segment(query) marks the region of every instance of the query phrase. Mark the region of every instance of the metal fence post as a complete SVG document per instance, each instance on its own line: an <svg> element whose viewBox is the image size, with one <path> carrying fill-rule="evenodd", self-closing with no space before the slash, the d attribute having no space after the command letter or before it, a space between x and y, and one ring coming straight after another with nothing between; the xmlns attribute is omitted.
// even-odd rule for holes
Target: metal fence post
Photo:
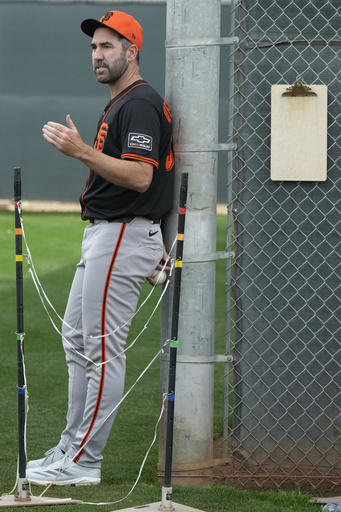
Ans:
<svg viewBox="0 0 341 512"><path fill-rule="evenodd" d="M179 340L177 370L177 400L175 406L173 460L173 483L200 482L212 470L213 446L213 403L215 284L215 260L208 261L207 255L212 255L216 249L216 213L219 88L219 45L221 4L219 0L211 0L203 9L198 7L198 0L168 0L167 5L166 64L166 99L173 113L176 172L176 191L178 190L181 173L188 172L189 181L182 289L182 309L179 321ZM176 204L164 227L166 242L170 244L176 233ZM170 326L168 297L165 301L162 322L162 340L169 338ZM168 354L164 354L161 363L161 386L165 391L167 383ZM161 474L163 465L164 430L161 425L159 465Z"/></svg>

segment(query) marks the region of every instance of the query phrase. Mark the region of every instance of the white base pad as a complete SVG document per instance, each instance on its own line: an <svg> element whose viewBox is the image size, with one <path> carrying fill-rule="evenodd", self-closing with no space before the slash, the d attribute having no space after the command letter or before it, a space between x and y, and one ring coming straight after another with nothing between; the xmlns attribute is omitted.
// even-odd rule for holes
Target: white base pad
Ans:
<svg viewBox="0 0 341 512"><path fill-rule="evenodd" d="M312 503L319 503L323 504L334 503L340 503L341 501L341 496L336 496L338 497L319 497L313 498L308 502Z"/></svg>
<svg viewBox="0 0 341 512"><path fill-rule="evenodd" d="M84 502L77 500L73 500L70 498L56 498L40 497L30 496L30 498L26 500L17 500L14 495L7 495L0 497L0 507L20 507L29 506L52 505L80 504Z"/></svg>
<svg viewBox="0 0 341 512"><path fill-rule="evenodd" d="M123 509L119 511L122 512L160 512L160 510L164 512L170 511L179 512L203 512L198 509L179 504L174 502L172 503L173 507L173 509L160 508L161 504L161 501L156 503L146 505L142 505L126 509Z"/></svg>

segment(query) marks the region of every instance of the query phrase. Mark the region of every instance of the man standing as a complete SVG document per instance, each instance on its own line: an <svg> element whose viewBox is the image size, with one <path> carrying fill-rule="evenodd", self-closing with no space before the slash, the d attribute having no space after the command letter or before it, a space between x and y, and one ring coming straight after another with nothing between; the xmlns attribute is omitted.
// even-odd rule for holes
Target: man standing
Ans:
<svg viewBox="0 0 341 512"><path fill-rule="evenodd" d="M81 260L77 266L63 322L63 340L69 376L69 387L67 425L57 446L46 453L44 458L28 462L27 478L33 484L80 485L96 484L100 482L102 453L116 415L111 413L123 395L125 368L124 348L131 320L134 314L143 281L157 268L162 257L166 258L160 225L162 217L171 210L173 202L174 162L172 147L172 116L166 104L154 89L142 79L139 73L139 52L142 44L143 30L139 23L131 16L119 11L111 11L99 20L87 19L80 25L83 32L92 38L92 65L98 82L108 84L111 98L99 121L94 147L85 144L71 118L67 116L67 126L49 121L43 128L43 137L62 153L78 159L90 169L85 189L80 199L83 220L91 221L84 230Z"/></svg>

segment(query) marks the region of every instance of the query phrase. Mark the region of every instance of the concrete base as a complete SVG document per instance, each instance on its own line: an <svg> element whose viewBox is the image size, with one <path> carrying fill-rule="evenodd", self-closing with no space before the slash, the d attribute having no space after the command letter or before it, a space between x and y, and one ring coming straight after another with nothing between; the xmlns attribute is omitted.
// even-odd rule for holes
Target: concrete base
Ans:
<svg viewBox="0 0 341 512"><path fill-rule="evenodd" d="M6 495L0 498L0 507L17 507L51 505L83 504L83 502L79 500L74 500L70 498L60 498L37 497L31 496L30 498L22 500L16 499L15 495ZM171 509L161 508L161 502L156 502L156 503L138 506L120 510L120 512L171 512L205 512L198 509L172 502L173 508Z"/></svg>
<svg viewBox="0 0 341 512"><path fill-rule="evenodd" d="M70 498L57 498L39 497L31 496L26 499L18 499L13 495L5 495L0 498L0 507L20 507L31 506L54 505L82 504L84 502L77 500L73 500Z"/></svg>
<svg viewBox="0 0 341 512"><path fill-rule="evenodd" d="M165 512L169 511L180 512L203 512L198 509L189 507L187 506L172 502L173 508L167 508L161 508L161 502L156 503L146 505L142 505L126 509L121 509L120 512L161 512L159 511Z"/></svg>

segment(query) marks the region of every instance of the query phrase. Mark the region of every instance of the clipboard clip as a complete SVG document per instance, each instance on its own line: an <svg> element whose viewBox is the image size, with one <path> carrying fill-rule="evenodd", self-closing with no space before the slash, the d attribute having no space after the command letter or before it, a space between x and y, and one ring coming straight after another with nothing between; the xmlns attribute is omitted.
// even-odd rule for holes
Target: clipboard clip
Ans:
<svg viewBox="0 0 341 512"><path fill-rule="evenodd" d="M308 85L304 84L303 80L297 80L295 83L290 86L286 88L286 92L282 93L282 96L316 96L318 95L314 92L312 90Z"/></svg>

